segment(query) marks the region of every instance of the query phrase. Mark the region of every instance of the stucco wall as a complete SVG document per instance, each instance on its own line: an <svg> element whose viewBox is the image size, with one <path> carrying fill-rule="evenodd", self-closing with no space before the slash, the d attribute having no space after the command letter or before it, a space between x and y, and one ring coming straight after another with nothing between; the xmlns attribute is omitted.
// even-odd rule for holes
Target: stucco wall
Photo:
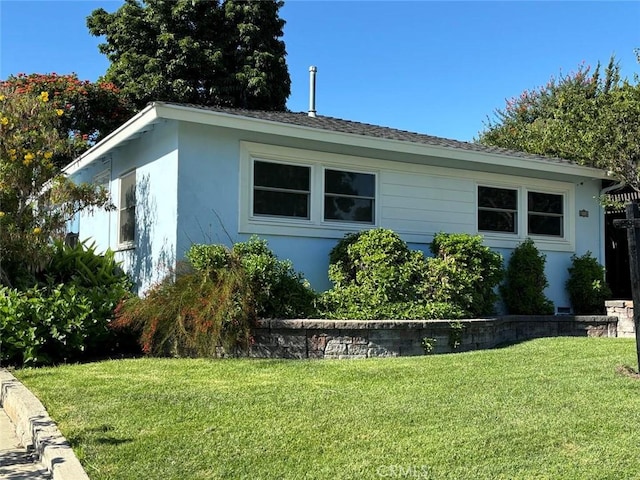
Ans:
<svg viewBox="0 0 640 480"><path fill-rule="evenodd" d="M97 243L99 250L110 248L116 252L116 258L123 263L124 269L130 273L140 291L144 291L154 282L163 277L175 261L177 202L177 189L176 185L178 158L176 123L163 122L155 125L141 136L112 151L109 156L73 177L80 181L91 181L96 174L105 171L109 172L109 187L113 204L119 205L119 177L132 170L136 169L136 238L131 248L118 245L118 210L110 212L97 211L92 215L84 212L79 219L79 239L88 239Z"/></svg>
<svg viewBox="0 0 640 480"><path fill-rule="evenodd" d="M221 243L228 244L246 239L254 233L267 240L276 254L292 261L296 269L303 271L314 287L321 290L331 287L327 277L329 251L344 234L368 226L325 223L313 220L307 224L297 224L276 219L252 219L250 213L250 162L252 157L278 159L281 155L289 160L306 162L318 169L326 165L370 171L376 174L378 189L376 226L394 229L414 248L429 252L428 244L438 231L476 233L476 185L500 185L531 189L564 193L568 199L565 211L568 228L564 239L537 238L536 243L547 256L547 274L550 285L546 292L557 307L570 307L564 287L571 255L591 251L602 263L601 212L597 201L600 181L576 177L562 177L555 173L537 172L534 179L521 170L509 169L510 175L443 167L442 159L415 156L402 163L390 161L389 154L360 149L352 155L334 145L312 142L302 145L297 140L183 122L179 128L179 159L177 256L181 257L193 242ZM509 236L485 234L485 244L502 253L506 261L514 247L526 237L522 234Z"/></svg>

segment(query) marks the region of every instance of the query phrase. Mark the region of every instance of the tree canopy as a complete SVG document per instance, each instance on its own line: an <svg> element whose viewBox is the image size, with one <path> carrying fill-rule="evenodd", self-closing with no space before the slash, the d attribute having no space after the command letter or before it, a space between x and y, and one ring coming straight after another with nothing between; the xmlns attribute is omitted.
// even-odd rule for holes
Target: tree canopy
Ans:
<svg viewBox="0 0 640 480"><path fill-rule="evenodd" d="M154 100L268 110L285 110L290 90L290 80L285 58L286 54L285 45L281 39L285 22L278 15L283 2L276 0L249 1L225 0L125 0L125 4L112 14L100 9L94 10L87 19L87 25L91 34L105 37L106 42L99 46L100 52L106 55L111 63L104 78L121 88L123 95L139 109Z"/></svg>
<svg viewBox="0 0 640 480"><path fill-rule="evenodd" d="M60 169L114 130L128 119L133 113L132 108L127 104L116 86L108 82L92 82L85 80L79 80L76 74L68 74L62 75L54 73L42 74L33 73L13 75L0 82L0 88L10 97L28 94L39 95L42 91L48 94L48 105L61 112L56 122L56 131L65 148L59 149L51 162Z"/></svg>
<svg viewBox="0 0 640 480"><path fill-rule="evenodd" d="M518 97L508 100L504 109L497 110L494 119L490 119L479 137L479 143L537 154L568 159L583 165L607 169L616 178L636 188L640 188L640 84L637 78L633 81L621 79L619 66L612 56L603 73L599 64L592 73L589 67L583 65L574 73L551 79L545 86L529 91L525 91Z"/></svg>

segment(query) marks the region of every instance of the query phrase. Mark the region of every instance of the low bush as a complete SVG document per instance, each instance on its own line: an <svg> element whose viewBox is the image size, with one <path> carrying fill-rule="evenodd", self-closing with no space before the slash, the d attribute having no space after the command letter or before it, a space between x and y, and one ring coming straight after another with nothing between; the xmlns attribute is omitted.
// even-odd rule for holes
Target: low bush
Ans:
<svg viewBox="0 0 640 480"><path fill-rule="evenodd" d="M109 328L116 305L128 294L130 282L115 261L111 252L101 255L97 254L94 246L78 245L73 248L57 242L52 248L52 256L49 263L33 277L40 280L39 285L21 289L0 287L0 359L4 362L20 365L37 365L80 360L119 353L122 346L130 347L126 335L117 335Z"/></svg>
<svg viewBox="0 0 640 480"><path fill-rule="evenodd" d="M304 317L312 312L315 294L301 274L294 271L291 262L278 259L269 248L266 241L253 237L248 241L235 244L232 249L219 245L194 244L186 254L187 262L147 292L143 298L132 298L122 303L117 313L116 328L131 328L140 333L140 343L145 353L157 355L212 357L220 354L220 346L228 354L234 354L247 349L251 340L251 330L257 318L287 318Z"/></svg>
<svg viewBox="0 0 640 480"><path fill-rule="evenodd" d="M611 297L611 291L605 280L605 271L603 266L599 264L595 258L591 256L591 252L587 252L579 257L575 255L571 256L572 264L568 269L569 277L565 285L575 314L603 314L605 311L604 301Z"/></svg>
<svg viewBox="0 0 640 480"><path fill-rule="evenodd" d="M508 263L504 283L500 289L505 305L510 314L523 315L547 315L555 313L553 303L545 296L544 289L549 285L545 273L546 256L539 252L532 239L528 238L513 251Z"/></svg>
<svg viewBox="0 0 640 480"><path fill-rule="evenodd" d="M320 303L322 316L333 318L372 319L422 319L445 318L453 319L491 313L497 296L494 291L502 276L502 257L481 245L481 238L463 234L437 234L430 248L436 257L426 259L421 251L411 251L394 231L383 229L371 230L345 236L330 253L329 277L334 284L333 288L322 295Z"/></svg>
<svg viewBox="0 0 640 480"><path fill-rule="evenodd" d="M210 245L194 244L185 255L195 270L205 273L209 273L230 267L230 263L237 260L243 269L250 285L257 318L304 318L310 315L314 310L314 302L316 295L301 273L294 271L291 261L278 259L274 253L269 249L267 241L253 236L247 241L236 243L230 250L221 245Z"/></svg>
<svg viewBox="0 0 640 480"><path fill-rule="evenodd" d="M501 255L482 245L482 237L478 235L474 236L466 234L449 234L441 232L435 235L430 247L434 257L427 259L427 277L425 283L427 290L427 295L440 302L452 303L463 310L466 317L475 317L493 314L498 297L496 290L504 275L503 260Z"/></svg>

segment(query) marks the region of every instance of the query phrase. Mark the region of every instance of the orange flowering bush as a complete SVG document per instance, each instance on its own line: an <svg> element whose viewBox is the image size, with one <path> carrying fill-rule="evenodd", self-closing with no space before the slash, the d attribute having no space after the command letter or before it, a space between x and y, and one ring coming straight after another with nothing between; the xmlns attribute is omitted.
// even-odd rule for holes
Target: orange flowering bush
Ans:
<svg viewBox="0 0 640 480"><path fill-rule="evenodd" d="M56 73L47 74L18 74L0 82L0 88L19 94L39 95L40 99L53 106L53 111L61 120L57 123L58 135L71 146L66 153L53 161L58 167L62 167L126 121L133 113L115 85L109 82L92 82L79 80L76 74L60 75Z"/></svg>
<svg viewBox="0 0 640 480"><path fill-rule="evenodd" d="M29 282L28 278L40 269L46 261L51 238L61 236L68 221L80 210L89 207L110 207L107 192L97 190L90 185L76 185L60 174L59 164L70 155L74 147L72 140L60 134L63 116L59 115L53 99L56 95L47 90L27 91L0 85L0 283L9 285Z"/></svg>

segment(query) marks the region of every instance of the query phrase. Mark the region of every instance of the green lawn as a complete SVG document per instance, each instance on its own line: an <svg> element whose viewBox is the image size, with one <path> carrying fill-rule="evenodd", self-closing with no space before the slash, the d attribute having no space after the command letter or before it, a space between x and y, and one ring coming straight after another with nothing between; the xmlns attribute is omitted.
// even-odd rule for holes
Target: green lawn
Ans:
<svg viewBox="0 0 640 480"><path fill-rule="evenodd" d="M139 359L16 371L16 376L37 394L72 445L92 479L352 479L413 478L448 479L608 479L640 478L640 381L616 373L617 365L635 365L634 339L557 338L537 340L502 349L428 357L334 361Z"/></svg>

